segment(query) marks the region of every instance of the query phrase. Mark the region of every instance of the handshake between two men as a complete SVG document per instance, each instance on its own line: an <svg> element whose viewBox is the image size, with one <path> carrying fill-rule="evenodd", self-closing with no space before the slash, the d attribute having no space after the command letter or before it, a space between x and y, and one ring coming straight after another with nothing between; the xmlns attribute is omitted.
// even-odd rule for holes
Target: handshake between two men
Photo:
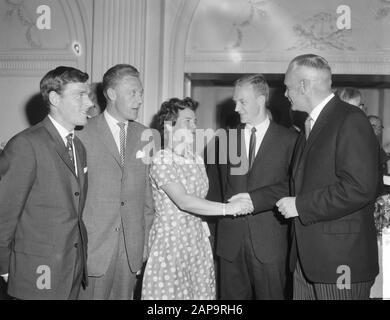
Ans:
<svg viewBox="0 0 390 320"><path fill-rule="evenodd" d="M236 210L234 216L241 216L246 215L252 213L254 209L252 201L248 193L240 193L231 197L228 201L233 207L233 210ZM281 215L286 219L297 217L298 213L296 208L295 197L285 197L276 202L276 204Z"/></svg>

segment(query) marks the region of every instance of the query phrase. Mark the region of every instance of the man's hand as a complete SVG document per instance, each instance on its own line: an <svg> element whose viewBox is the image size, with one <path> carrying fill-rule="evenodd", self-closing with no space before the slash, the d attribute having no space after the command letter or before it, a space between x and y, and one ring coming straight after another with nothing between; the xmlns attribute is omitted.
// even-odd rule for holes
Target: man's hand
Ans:
<svg viewBox="0 0 390 320"><path fill-rule="evenodd" d="M235 200L248 200L252 202L252 201L249 194L247 193L240 193L238 194L237 194L233 196L229 199L228 198L228 202L231 202Z"/></svg>
<svg viewBox="0 0 390 320"><path fill-rule="evenodd" d="M226 215L240 216L249 214L253 212L253 205L251 201L249 200L239 199L235 199L237 200L230 201L226 206Z"/></svg>
<svg viewBox="0 0 390 320"><path fill-rule="evenodd" d="M277 205L279 211L286 219L299 216L299 215L296 208L296 204L295 202L296 198L294 197L286 197L281 199L276 203L276 207Z"/></svg>

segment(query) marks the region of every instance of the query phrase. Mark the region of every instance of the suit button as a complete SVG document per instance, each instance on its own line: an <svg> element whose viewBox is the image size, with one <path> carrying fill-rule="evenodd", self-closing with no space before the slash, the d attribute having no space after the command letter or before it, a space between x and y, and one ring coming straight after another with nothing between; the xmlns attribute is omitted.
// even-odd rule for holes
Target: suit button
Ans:
<svg viewBox="0 0 390 320"><path fill-rule="evenodd" d="M81 195L80 194L79 192L75 192L75 194L73 194L77 197Z"/></svg>
<svg viewBox="0 0 390 320"><path fill-rule="evenodd" d="M78 243L75 243L74 246L76 248L78 248Z"/></svg>
<svg viewBox="0 0 390 320"><path fill-rule="evenodd" d="M121 205L122 207L125 206L125 202L121 202Z"/></svg>

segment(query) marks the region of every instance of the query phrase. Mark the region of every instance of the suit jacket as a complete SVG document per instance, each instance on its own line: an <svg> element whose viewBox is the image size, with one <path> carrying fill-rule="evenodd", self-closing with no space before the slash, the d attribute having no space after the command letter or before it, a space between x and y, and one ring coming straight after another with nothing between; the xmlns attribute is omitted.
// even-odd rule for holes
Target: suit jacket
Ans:
<svg viewBox="0 0 390 320"><path fill-rule="evenodd" d="M296 161L293 170L293 192L296 196L296 205L299 216L294 221L296 243L303 270L308 279L314 282L335 283L340 276L338 267L344 265L350 268L352 282L373 281L378 273L378 254L373 212L379 181L379 160L380 150L375 136L366 115L360 110L341 101L338 97L334 97L323 109L313 127L307 142L301 137L299 142L297 156L301 158ZM296 259L295 250L293 250L292 267Z"/></svg>
<svg viewBox="0 0 390 320"><path fill-rule="evenodd" d="M86 277L87 232L81 218L87 190L86 159L85 149L76 137L74 141L78 170L78 177L71 163L63 140L49 118L45 118L42 122L20 133L10 140L1 156L0 207L0 274L9 273L8 292L11 296L23 299L68 299L75 278L75 260L79 258L84 269L84 281ZM44 266L44 274L49 276L50 289L39 289L37 285L38 278L43 275L40 266Z"/></svg>
<svg viewBox="0 0 390 320"><path fill-rule="evenodd" d="M250 190L284 181L288 178L290 163L297 137L296 133L271 121L270 125L265 135L257 154L252 167L249 172L238 174L234 174L232 170L237 169L240 165L244 168L248 168L248 161L245 150L245 147L241 148L244 143L243 126L238 127L238 150L242 150L241 155L241 160L236 165L228 161L227 171L228 175L225 190L225 201L235 194L249 191ZM250 236L257 259L265 263L273 263L279 261L284 261L287 259L288 237L288 226L286 222L281 220L272 207L265 211L256 211L251 215L235 218L227 217L219 219L217 235L217 255L218 255L229 261L233 261L237 255L241 246L241 241L247 231L247 223L249 226L250 232Z"/></svg>
<svg viewBox="0 0 390 320"><path fill-rule="evenodd" d="M349 266L352 282L373 281L378 273L378 258L376 234L373 215L375 199L380 181L379 176L379 146L367 117L361 110L341 101L338 97L334 97L328 103L318 117L307 141L303 132L298 139L293 158L293 170L290 182L290 192L288 183L282 183L250 192L256 210L263 210L279 199L289 195L296 196L296 205L299 217L295 218L292 229L293 245L291 252L290 267L294 271L298 254L305 275L310 281L318 283L336 283L343 271L338 267Z"/></svg>
<svg viewBox="0 0 390 320"><path fill-rule="evenodd" d="M119 232L124 232L125 244L129 266L132 272L136 272L141 269L143 262L143 254L147 243L149 232L154 215L154 209L149 178L149 166L144 163L144 159L136 157L148 142L141 141L141 135L147 128L136 122L129 122L127 134L127 140L125 162L125 169L122 170L119 152L113 136L103 114L91 119L85 128L77 134L87 149L89 172L89 187L84 216L89 238L88 257L89 275L94 276L101 276L107 271L112 255L113 249L117 246Z"/></svg>

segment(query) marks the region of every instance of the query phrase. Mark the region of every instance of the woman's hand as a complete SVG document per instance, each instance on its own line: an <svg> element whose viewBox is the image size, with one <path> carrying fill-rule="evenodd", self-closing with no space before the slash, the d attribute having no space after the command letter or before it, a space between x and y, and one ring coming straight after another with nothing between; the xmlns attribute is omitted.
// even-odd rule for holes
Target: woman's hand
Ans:
<svg viewBox="0 0 390 320"><path fill-rule="evenodd" d="M246 215L252 212L253 212L253 205L251 201L252 200L244 199L236 199L226 204L226 215L235 216L239 216Z"/></svg>

